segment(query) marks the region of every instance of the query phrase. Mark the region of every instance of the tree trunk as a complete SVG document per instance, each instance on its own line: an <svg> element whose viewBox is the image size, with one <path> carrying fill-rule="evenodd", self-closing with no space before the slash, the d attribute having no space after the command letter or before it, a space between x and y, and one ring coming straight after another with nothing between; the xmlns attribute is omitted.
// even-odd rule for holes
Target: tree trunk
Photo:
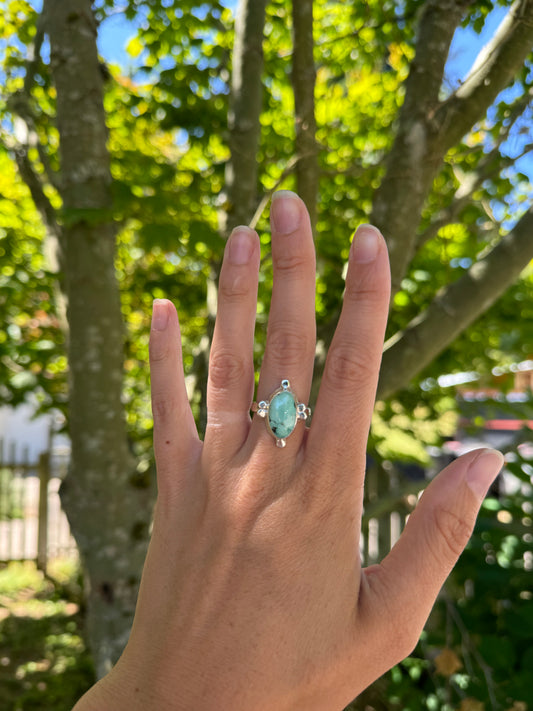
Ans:
<svg viewBox="0 0 533 711"><path fill-rule="evenodd" d="M418 224L425 200L431 189L433 178L441 167L444 153L435 151L436 132L432 118L439 104L439 94L450 45L456 29L469 2L465 0L430 0L425 7L420 21L416 51L405 86L405 99L400 112L396 137L388 157L385 175L374 197L371 222L380 228L387 241L391 262L392 289L393 294L398 290L413 255Z"/></svg>
<svg viewBox="0 0 533 711"><path fill-rule="evenodd" d="M59 130L62 175L61 188L63 203L62 258L64 269L64 288L68 304L70 384L69 391L69 424L72 449L70 470L62 488L62 500L80 552L86 575L88 638L94 655L98 677L106 673L119 656L128 638L147 545L153 493L149 485L135 476L135 465L129 449L122 404L123 336L120 297L114 268L115 248L115 228L110 215L110 165L106 144L107 134L103 104L103 80L97 56L96 31L90 0L48 0L45 5L46 28L50 41L52 74L57 93L57 121Z"/></svg>
<svg viewBox="0 0 533 711"><path fill-rule="evenodd" d="M295 104L295 119L296 137L295 142L297 162L296 167L297 192L304 201L308 209L314 233L317 216L317 202L319 178L317 156L315 106L314 94L316 77L314 58L313 15L313 0L293 0L292 5L293 31L293 47L292 82Z"/></svg>
<svg viewBox="0 0 533 711"><path fill-rule="evenodd" d="M236 11L231 94L228 118L230 158L227 164L225 177L227 202L226 211L222 218L222 233L226 238L235 226L249 224L254 213L257 199L257 155L260 133L260 117L262 105L263 38L264 32L266 0L239 0Z"/></svg>
<svg viewBox="0 0 533 711"><path fill-rule="evenodd" d="M230 157L225 167L225 205L219 216L219 225L222 236L226 239L237 225L250 225L256 208L258 171L257 158L260 136L262 101L263 46L266 0L239 0L235 17L235 31L233 53L233 61L228 119ZM200 393L198 424L200 431L204 431L207 421L207 383L209 351L216 318L218 277L221 266L219 262L210 265L210 275L206 291L207 312L206 337L201 344L195 358L194 371L197 376L195 387Z"/></svg>

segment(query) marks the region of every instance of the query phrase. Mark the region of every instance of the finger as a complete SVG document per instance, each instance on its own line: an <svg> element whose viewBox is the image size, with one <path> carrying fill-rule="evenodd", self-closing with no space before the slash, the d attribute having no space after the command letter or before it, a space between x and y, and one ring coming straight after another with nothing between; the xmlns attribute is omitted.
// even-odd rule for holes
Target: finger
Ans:
<svg viewBox="0 0 533 711"><path fill-rule="evenodd" d="M343 306L338 325L328 353L308 443L309 456L316 458L332 457L338 454L345 462L364 461L368 434L374 403L383 346L390 294L390 272L385 241L377 229L369 225L361 225L356 232L350 252ZM335 469L337 482L344 487L341 473L346 472L347 477L352 477L351 467L342 466L338 468L328 467L330 471ZM354 483L360 488L361 480Z"/></svg>
<svg viewBox="0 0 533 711"><path fill-rule="evenodd" d="M177 313L172 303L164 299L156 299L154 303L149 346L151 381L152 409L154 421L154 448L160 485L175 476L177 472L184 471L192 456L200 444L193 416L190 408L184 379L181 348L181 340Z"/></svg>
<svg viewBox="0 0 533 711"><path fill-rule="evenodd" d="M315 310L315 254L312 231L308 213L303 202L296 194L289 191L280 191L274 194L271 211L273 275L273 286L265 352L258 388L258 400L267 399L274 390L280 386L282 380L288 379L299 401L307 402L310 390L316 341ZM300 441L304 428L298 427L287 443ZM263 424L261 431L266 432Z"/></svg>
<svg viewBox="0 0 533 711"><path fill-rule="evenodd" d="M410 653L414 647L441 587L470 538L480 506L491 484L499 473L504 460L500 452L488 449L482 449L469 453L452 463L435 478L424 493L399 540L381 564L364 570L365 585L361 589L360 607L369 629L387 630L388 645L396 646L396 662ZM399 638L391 640L391 631Z"/></svg>
<svg viewBox="0 0 533 711"><path fill-rule="evenodd" d="M246 438L250 425L250 409L253 397L254 377L253 348L260 250L258 235L247 227L239 227L234 230L227 243L219 281L217 316L211 348L207 392L208 419L205 440L206 445L217 441L217 456L222 446L229 455L240 447Z"/></svg>

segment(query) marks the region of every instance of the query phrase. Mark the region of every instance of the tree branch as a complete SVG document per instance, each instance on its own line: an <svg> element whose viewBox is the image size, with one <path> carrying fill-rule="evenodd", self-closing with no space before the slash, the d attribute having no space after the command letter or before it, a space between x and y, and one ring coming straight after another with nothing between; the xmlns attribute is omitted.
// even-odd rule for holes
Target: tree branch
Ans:
<svg viewBox="0 0 533 711"><path fill-rule="evenodd" d="M405 90L405 100L399 115L397 135L387 161L386 171L381 184L375 194L371 220L386 235L391 261L392 282L393 294L398 290L414 250L418 223L424 202L431 188L433 178L440 166L444 153L435 151L436 135L433 118L439 104L439 94L450 45L455 31L472 0L429 0L426 4L419 24L415 58L412 63Z"/></svg>
<svg viewBox="0 0 533 711"><path fill-rule="evenodd" d="M45 192L43 183L32 162L29 157L28 146L18 142L11 136L7 136L2 129L0 133L4 134L3 142L7 149L14 157L21 178L28 188L35 206L39 213L44 224L46 237L43 246L43 250L49 270L57 274L62 274L64 263L64 239L62 227L58 222L56 212ZM60 328L67 339L69 331L66 311L67 307L64 295L58 282L54 286L56 313Z"/></svg>
<svg viewBox="0 0 533 711"><path fill-rule="evenodd" d="M313 231L316 225L319 176L317 157L315 106L314 96L316 77L314 58L313 19L313 0L292 0L293 37L292 82L295 102L296 154L298 158L296 165L297 191L307 206Z"/></svg>
<svg viewBox="0 0 533 711"><path fill-rule="evenodd" d="M8 151L14 158L21 178L30 191L34 203L48 232L54 235L59 239L61 230L56 218L56 212L46 194L40 177L35 171L28 154L28 146L21 143L12 136L7 134L4 129L0 129L0 134L2 142Z"/></svg>
<svg viewBox="0 0 533 711"><path fill-rule="evenodd" d="M286 165L280 176L272 188L265 192L258 205L251 220L250 219L249 226L253 229L255 229L260 218L269 201L271 200L273 194L290 174L293 172L295 167L300 159L298 156L292 156Z"/></svg>
<svg viewBox="0 0 533 711"><path fill-rule="evenodd" d="M235 226L249 224L254 218L257 199L257 155L260 137L262 98L263 44L266 4L267 0L239 0L235 13L235 27L233 51L233 63L228 118L230 157L225 168L225 196L224 207L219 214L219 226L222 237L227 238ZM195 354L193 369L196 377L195 388L200 392L200 404L198 418L200 430L205 428L207 421L207 379L210 343L214 331L217 303L216 293L220 264L216 259L210 265L210 275L207 282L206 302L207 312L206 335Z"/></svg>
<svg viewBox="0 0 533 711"><path fill-rule="evenodd" d="M533 42L533 0L515 0L493 37L480 52L468 76L452 97L441 105L435 115L435 122L439 129L441 152L445 152L464 136L473 125L482 118L499 93L507 87L532 50Z"/></svg>
<svg viewBox="0 0 533 711"><path fill-rule="evenodd" d="M44 39L46 19L45 13L46 7L41 12L37 24L35 38L32 46L30 46L28 54L28 60L26 68L26 75L24 81L24 92L28 97L30 96L33 83L38 64L41 58L40 55L42 44Z"/></svg>
<svg viewBox="0 0 533 711"><path fill-rule="evenodd" d="M38 136L36 125L35 114L31 105L31 93L36 71L41 58L40 54L45 32L46 16L46 4L40 13L37 23L35 39L28 49L28 55L26 65L26 73L22 89L14 93L8 98L7 103L10 111L24 122L26 135L26 148L31 145L36 148L47 178L50 183L56 190L60 191L59 178L52 168L47 154Z"/></svg>
<svg viewBox="0 0 533 711"><path fill-rule="evenodd" d="M248 224L254 212L257 188L257 155L260 133L260 116L262 100L263 40L265 17L266 0L240 0L236 12L231 96L228 116L230 159L227 164L225 177L227 201L227 210L221 217L221 231L225 237L232 229L239 224Z"/></svg>
<svg viewBox="0 0 533 711"><path fill-rule="evenodd" d="M36 128L36 120L30 103L31 93L31 87L26 88L26 83L25 88L9 97L8 102L8 107L12 114L18 118L20 122L20 127L24 126L25 139L24 144L28 147L34 147L36 148L48 182L59 192L61 188L59 175L52 169L49 158L42 143L39 138Z"/></svg>
<svg viewBox="0 0 533 711"><path fill-rule="evenodd" d="M67 340L69 331L66 313L67 304L59 283L64 265L64 241L63 230L57 219L57 213L45 191L45 182L35 168L34 162L30 159L29 150L36 147L44 173L44 177L60 193L60 177L52 168L46 151L37 133L35 115L31 105L31 93L36 71L39 64L41 49L45 34L46 7L41 10L37 23L35 39L29 48L23 88L9 97L7 105L13 115L14 137L0 128L0 133L4 145L14 158L21 178L28 188L36 208L39 213L45 229L45 239L43 243L43 250L49 270L59 275L58 280L54 285L55 308L60 328Z"/></svg>
<svg viewBox="0 0 533 711"><path fill-rule="evenodd" d="M469 325L495 302L500 295L510 286L533 257L533 208L530 208L508 234L504 236L494 248L472 266L465 275L439 292L427 310L417 316L405 329L391 338L385 345L377 397L381 399L387 398L403 387L422 370Z"/></svg>

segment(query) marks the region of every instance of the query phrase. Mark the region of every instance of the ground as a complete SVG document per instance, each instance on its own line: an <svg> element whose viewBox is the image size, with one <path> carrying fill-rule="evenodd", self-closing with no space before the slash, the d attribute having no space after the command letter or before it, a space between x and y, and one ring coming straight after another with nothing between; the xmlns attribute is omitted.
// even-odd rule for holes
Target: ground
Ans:
<svg viewBox="0 0 533 711"><path fill-rule="evenodd" d="M0 570L0 695L2 711L70 711L75 702L94 681L94 670L81 633L82 618L80 610L81 592L77 563L71 560L52 561L47 578L31 563L10 563Z"/></svg>

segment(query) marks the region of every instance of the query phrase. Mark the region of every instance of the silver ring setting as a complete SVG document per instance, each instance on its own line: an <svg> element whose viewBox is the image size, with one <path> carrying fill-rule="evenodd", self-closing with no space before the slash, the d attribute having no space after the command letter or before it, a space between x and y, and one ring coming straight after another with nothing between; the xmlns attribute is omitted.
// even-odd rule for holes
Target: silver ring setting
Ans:
<svg viewBox="0 0 533 711"><path fill-rule="evenodd" d="M311 409L304 403L299 402L297 397L290 385L289 379L281 380L281 385L271 394L268 400L263 400L258 403L254 402L251 409L266 421L267 429L274 438L278 447L285 447L287 438L292 434L299 420L306 420L311 414Z"/></svg>

